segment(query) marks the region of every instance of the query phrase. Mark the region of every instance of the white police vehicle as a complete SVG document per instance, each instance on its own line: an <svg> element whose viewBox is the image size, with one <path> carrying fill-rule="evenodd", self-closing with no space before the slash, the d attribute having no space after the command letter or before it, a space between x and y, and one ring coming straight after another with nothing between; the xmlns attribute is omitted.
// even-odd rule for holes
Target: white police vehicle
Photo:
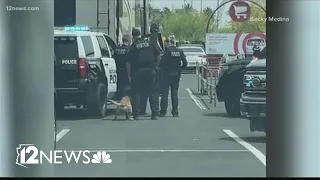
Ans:
<svg viewBox="0 0 320 180"><path fill-rule="evenodd" d="M57 114L63 110L65 106L74 105L78 107L82 106L88 110L93 115L102 117L105 116L107 104L107 99L111 98L115 95L117 88L117 78L115 61L112 56L116 45L110 37L103 33L89 31L88 27L73 26L73 27L56 28L54 32L54 50L56 58L55 63L54 75L55 79L55 89L57 93L57 97L55 105Z"/></svg>

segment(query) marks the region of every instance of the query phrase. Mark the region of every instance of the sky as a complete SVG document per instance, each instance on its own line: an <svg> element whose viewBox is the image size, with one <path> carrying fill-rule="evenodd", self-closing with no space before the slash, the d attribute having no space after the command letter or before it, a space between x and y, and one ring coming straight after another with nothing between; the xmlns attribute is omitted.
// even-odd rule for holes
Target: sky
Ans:
<svg viewBox="0 0 320 180"><path fill-rule="evenodd" d="M217 0L150 0L151 4L155 5L154 6L154 8L158 8L161 9L165 7L177 9L182 7L185 4L192 4L194 9L201 10L201 1L202 3L202 8L205 9L206 7L210 7L212 9L216 8L217 2Z"/></svg>

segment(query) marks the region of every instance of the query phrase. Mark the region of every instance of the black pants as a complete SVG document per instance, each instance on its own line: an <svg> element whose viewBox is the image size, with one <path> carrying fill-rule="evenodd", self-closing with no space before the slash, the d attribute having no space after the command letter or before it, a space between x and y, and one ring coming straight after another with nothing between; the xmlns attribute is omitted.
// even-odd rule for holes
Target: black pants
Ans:
<svg viewBox="0 0 320 180"><path fill-rule="evenodd" d="M168 102L169 88L171 92L172 109L171 113L173 114L171 115L178 115L178 93L180 78L180 72L168 72L164 71L162 74L161 81L161 93L162 93L160 106L161 106L160 114L166 115L168 106Z"/></svg>
<svg viewBox="0 0 320 180"><path fill-rule="evenodd" d="M153 103L152 102L152 97L151 97L146 94L143 94L141 95L140 114L144 114L146 113L146 109L148 100L149 100L149 104ZM159 97L157 90L154 94L155 98L154 101L155 99L155 106L157 107L155 107L157 110L158 112L159 106L159 98L157 98L155 97Z"/></svg>
<svg viewBox="0 0 320 180"><path fill-rule="evenodd" d="M116 91L115 99L119 99L119 100L125 95L127 87L128 87L129 83L128 76L126 70L117 70L117 93Z"/></svg>
<svg viewBox="0 0 320 180"><path fill-rule="evenodd" d="M145 114L146 112L147 102L149 98L149 102L150 104L152 103L151 99L152 98L148 96L148 93L147 95L146 93L141 95L140 114ZM159 97L160 85L160 72L158 72L160 71L156 72L156 81L155 86L156 84L156 89L154 93L155 96L158 97ZM155 105L158 112L159 106L159 98L156 98L155 100L155 102L156 100Z"/></svg>
<svg viewBox="0 0 320 180"><path fill-rule="evenodd" d="M159 111L156 103L158 98L156 94L156 73L154 69L148 68L143 68L135 71L132 76L132 83L133 103L133 116L136 117L140 115L141 101L141 97L145 96L149 97L149 101L152 114L152 116L157 116L158 112Z"/></svg>

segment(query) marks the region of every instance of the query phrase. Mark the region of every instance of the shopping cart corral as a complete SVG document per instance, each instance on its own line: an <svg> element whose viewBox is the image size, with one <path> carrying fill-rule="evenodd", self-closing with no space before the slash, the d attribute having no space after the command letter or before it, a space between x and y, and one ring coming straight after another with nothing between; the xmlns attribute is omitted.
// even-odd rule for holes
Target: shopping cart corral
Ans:
<svg viewBox="0 0 320 180"><path fill-rule="evenodd" d="M209 64L204 64L196 63L196 72L198 88L198 93L200 93L202 95L208 95L210 99L210 103L214 103L214 107L216 107L217 100L216 91L216 87L219 74L220 66L221 65L215 66L213 66Z"/></svg>

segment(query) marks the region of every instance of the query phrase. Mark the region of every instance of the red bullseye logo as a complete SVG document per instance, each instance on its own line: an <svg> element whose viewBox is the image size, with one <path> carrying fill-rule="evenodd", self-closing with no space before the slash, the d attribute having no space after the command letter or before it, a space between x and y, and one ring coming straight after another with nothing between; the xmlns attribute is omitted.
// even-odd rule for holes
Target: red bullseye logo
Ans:
<svg viewBox="0 0 320 180"><path fill-rule="evenodd" d="M260 39L266 40L266 35L263 33L249 33L251 34L247 34L244 38L242 42L241 48L242 46L242 52L243 50L244 54L247 54L247 44L249 40L255 37L258 37ZM240 33L239 33L237 34L236 35L234 41L234 46L233 44L235 54L241 54L239 50L239 43L241 35L244 35Z"/></svg>

